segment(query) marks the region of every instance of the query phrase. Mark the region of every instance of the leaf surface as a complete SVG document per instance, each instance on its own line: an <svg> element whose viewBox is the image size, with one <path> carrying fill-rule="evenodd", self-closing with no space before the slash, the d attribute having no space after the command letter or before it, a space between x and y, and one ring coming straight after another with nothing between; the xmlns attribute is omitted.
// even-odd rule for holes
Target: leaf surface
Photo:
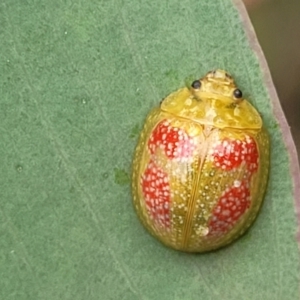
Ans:
<svg viewBox="0 0 300 300"><path fill-rule="evenodd" d="M297 224L294 199L299 191L297 163L289 131L270 82L267 69L259 55L259 47L253 34L243 7L228 0L200 1L192 0L154 1L45 1L3 1L0 5L0 44L1 48L0 75L1 105L0 116L1 128L0 161L1 165L0 248L0 299L188 299L299 299L299 255L296 237ZM270 182L262 211L254 225L245 236L231 246L216 252L198 255L180 253L164 247L147 233L138 221L131 203L130 184L131 161L138 133L149 110L168 94L184 85L188 78L198 78L214 68L223 68L232 74L243 92L259 110L270 133L272 149Z"/></svg>

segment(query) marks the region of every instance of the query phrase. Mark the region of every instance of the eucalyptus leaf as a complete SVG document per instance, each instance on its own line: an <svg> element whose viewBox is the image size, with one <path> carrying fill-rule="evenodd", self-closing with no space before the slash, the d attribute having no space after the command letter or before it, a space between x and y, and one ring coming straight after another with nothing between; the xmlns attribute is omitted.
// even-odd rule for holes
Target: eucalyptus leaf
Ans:
<svg viewBox="0 0 300 300"><path fill-rule="evenodd" d="M191 300L196 299L299 299L299 252L296 238L297 224L295 209L299 204L299 170L294 146L262 55L243 5L229 0L199 1L193 0L153 1L95 1L3 0L0 4L0 87L1 95L0 196L0 299L161 299ZM131 161L139 130L149 110L171 92L185 85L187 79L200 77L215 67L225 69L234 76L240 89L260 112L270 134L272 148L270 181L262 210L257 220L248 233L232 245L216 252L197 255L178 252L164 247L144 230L133 209L130 188Z"/></svg>

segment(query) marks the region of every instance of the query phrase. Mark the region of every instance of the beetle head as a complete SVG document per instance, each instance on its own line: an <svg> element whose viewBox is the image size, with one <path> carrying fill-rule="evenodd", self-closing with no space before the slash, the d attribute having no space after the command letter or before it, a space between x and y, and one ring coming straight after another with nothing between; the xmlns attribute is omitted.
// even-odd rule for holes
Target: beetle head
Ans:
<svg viewBox="0 0 300 300"><path fill-rule="evenodd" d="M234 100L234 102L240 102L242 99L242 93L237 87L231 75L227 73L227 72L223 70L218 69L213 71L209 72L202 78L193 82L191 86L191 91L197 98L201 98L201 95L205 95L206 97L210 95L213 97L214 95L218 95L218 97L226 98Z"/></svg>
<svg viewBox="0 0 300 300"><path fill-rule="evenodd" d="M220 128L256 129L260 130L262 126L262 120L258 112L247 100L243 98L242 92L238 89L232 77L226 72L220 69L207 73L203 78L194 81L191 85L190 89L186 88L181 89L171 94L163 100L160 106L161 110L176 116L191 120L204 125L204 124Z"/></svg>

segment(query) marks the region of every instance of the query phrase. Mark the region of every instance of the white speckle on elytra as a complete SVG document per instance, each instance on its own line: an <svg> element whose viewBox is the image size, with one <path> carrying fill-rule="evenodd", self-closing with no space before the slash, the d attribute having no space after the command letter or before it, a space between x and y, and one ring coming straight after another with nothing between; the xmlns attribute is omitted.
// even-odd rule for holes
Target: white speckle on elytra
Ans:
<svg viewBox="0 0 300 300"><path fill-rule="evenodd" d="M238 210L236 213L235 212L233 216L236 218L240 215L240 212Z"/></svg>
<svg viewBox="0 0 300 300"><path fill-rule="evenodd" d="M238 187L237 188L241 186L241 181L237 180L235 180L234 183L234 187Z"/></svg>
<svg viewBox="0 0 300 300"><path fill-rule="evenodd" d="M187 157L183 157L178 160L181 161L183 163L184 163L188 162L188 158Z"/></svg>
<svg viewBox="0 0 300 300"><path fill-rule="evenodd" d="M223 210L222 213L222 215L227 216L231 215L230 214L230 211L228 210Z"/></svg>

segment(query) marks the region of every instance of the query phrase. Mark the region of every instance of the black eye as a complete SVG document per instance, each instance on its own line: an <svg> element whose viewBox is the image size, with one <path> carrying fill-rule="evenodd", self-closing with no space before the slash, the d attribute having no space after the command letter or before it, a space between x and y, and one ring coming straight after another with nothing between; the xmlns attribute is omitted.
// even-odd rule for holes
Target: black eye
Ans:
<svg viewBox="0 0 300 300"><path fill-rule="evenodd" d="M242 98L243 95L241 90L237 89L235 89L233 93L234 97L238 99L241 98Z"/></svg>
<svg viewBox="0 0 300 300"><path fill-rule="evenodd" d="M191 87L195 89L199 89L201 86L201 82L199 80L195 80L191 85Z"/></svg>

